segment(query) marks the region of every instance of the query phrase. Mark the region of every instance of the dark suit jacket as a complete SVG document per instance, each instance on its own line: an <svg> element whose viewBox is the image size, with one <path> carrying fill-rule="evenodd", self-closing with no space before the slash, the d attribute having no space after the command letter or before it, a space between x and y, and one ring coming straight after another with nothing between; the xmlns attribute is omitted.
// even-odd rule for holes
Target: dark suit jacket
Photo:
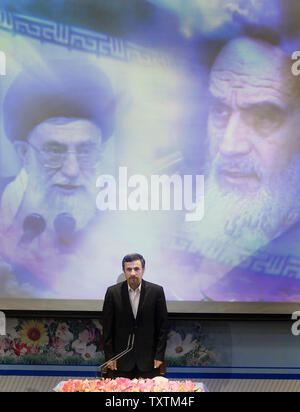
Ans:
<svg viewBox="0 0 300 412"><path fill-rule="evenodd" d="M128 338L131 333L135 333L134 349L117 362L117 368L121 371L131 371L136 365L140 371L149 371L153 369L154 365L154 360L164 360L164 356L167 338L167 324L168 324L166 303L163 289L161 286L142 280L139 305L136 320L134 318L129 297L127 281L122 282L108 288L106 294L103 307L103 325L105 358L108 360L119 353L126 349L128 342Z"/></svg>

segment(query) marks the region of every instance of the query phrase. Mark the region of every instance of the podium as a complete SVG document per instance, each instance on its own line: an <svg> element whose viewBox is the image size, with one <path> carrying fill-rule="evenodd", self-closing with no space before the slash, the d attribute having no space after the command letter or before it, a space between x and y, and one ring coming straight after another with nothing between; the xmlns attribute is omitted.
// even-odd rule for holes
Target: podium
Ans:
<svg viewBox="0 0 300 412"><path fill-rule="evenodd" d="M97 371L100 370L101 372L101 376L104 378L108 378L113 379L114 377L114 371L107 367L112 361L116 361L121 358L132 350L134 346L135 334L133 333L129 335L128 341L126 349L121 352L110 359L101 365L96 368L96 373L95 377L97 378ZM167 363L163 362L158 369L158 373L157 376L161 376L165 377L166 373L166 364Z"/></svg>

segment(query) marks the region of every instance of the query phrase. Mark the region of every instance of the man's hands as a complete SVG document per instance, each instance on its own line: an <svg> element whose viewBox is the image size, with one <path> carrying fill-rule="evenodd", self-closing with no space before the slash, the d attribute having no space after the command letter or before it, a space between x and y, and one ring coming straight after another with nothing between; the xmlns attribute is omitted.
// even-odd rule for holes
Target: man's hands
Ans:
<svg viewBox="0 0 300 412"><path fill-rule="evenodd" d="M117 361L113 361L109 363L107 367L112 370L117 370ZM155 369L160 367L160 366L163 362L159 360L154 360L154 367Z"/></svg>
<svg viewBox="0 0 300 412"><path fill-rule="evenodd" d="M159 360L154 360L154 367L155 369L160 367L160 366L163 362Z"/></svg>
<svg viewBox="0 0 300 412"><path fill-rule="evenodd" d="M117 370L117 361L113 361L109 363L107 367L112 370Z"/></svg>

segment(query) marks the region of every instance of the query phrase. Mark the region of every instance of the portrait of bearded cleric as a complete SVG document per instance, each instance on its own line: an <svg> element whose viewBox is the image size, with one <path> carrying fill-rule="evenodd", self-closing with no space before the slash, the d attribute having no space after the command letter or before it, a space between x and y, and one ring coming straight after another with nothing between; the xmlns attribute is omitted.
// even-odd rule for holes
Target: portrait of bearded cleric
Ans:
<svg viewBox="0 0 300 412"><path fill-rule="evenodd" d="M247 247L256 248L277 237L300 219L300 201L298 200L300 163L299 115L300 101L298 79L292 75L290 68L290 60L277 48L263 41L246 38L238 38L226 45L218 56L211 71L209 87L211 99L207 130L209 144L208 177L206 191L206 218L213 220L210 226L212 233L216 227L221 231L216 236L237 240ZM218 226L219 220L225 221L223 225Z"/></svg>
<svg viewBox="0 0 300 412"><path fill-rule="evenodd" d="M201 222L185 222L178 238L187 248L189 258L184 260L188 265L195 289L201 290L203 299L207 297L216 300L282 300L300 296L300 282L292 276L275 276L267 272L269 263L274 256L286 258L286 235L297 232L300 215L300 131L300 92L299 79L292 74L290 57L285 54L278 45L259 38L242 36L231 40L223 47L216 57L209 73L209 105L206 134L208 150L205 169L204 217ZM248 269L253 256L261 260L259 269ZM294 234L289 239L297 239ZM233 273L234 268L241 268Z"/></svg>
<svg viewBox="0 0 300 412"><path fill-rule="evenodd" d="M95 182L102 170L104 153L113 133L115 100L111 82L104 71L96 65L88 61L75 64L73 59L55 59L47 61L47 65L26 65L13 80L8 88L3 101L3 115L5 132L19 159L20 168L16 176L4 180L4 184L0 185L0 253L7 265L11 264L21 291L13 290L13 294L28 294L23 284L35 285L36 290L29 292L35 296L48 288L62 293L58 274L68 267L72 258L81 248L90 227L95 227L101 224L95 200L97 192ZM10 289L3 286L3 275L1 295L11 295Z"/></svg>

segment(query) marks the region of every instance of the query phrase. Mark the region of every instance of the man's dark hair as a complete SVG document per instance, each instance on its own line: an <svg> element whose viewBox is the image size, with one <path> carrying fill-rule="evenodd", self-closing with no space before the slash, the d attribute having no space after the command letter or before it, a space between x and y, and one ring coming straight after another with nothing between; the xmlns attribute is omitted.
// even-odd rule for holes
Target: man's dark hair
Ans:
<svg viewBox="0 0 300 412"><path fill-rule="evenodd" d="M132 253L134 254L129 254L124 257L122 261L122 267L124 271L126 261L127 262L132 262L138 260L140 260L143 268L145 267L145 260L143 256L137 253Z"/></svg>

